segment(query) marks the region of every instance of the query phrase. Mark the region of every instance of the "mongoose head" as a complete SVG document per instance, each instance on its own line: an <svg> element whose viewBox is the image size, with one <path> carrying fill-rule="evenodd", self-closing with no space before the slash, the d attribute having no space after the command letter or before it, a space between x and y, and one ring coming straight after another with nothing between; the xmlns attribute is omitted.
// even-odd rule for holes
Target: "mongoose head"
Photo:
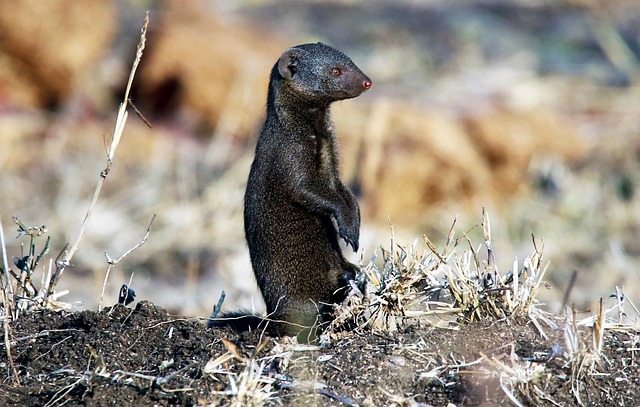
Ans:
<svg viewBox="0 0 640 407"><path fill-rule="evenodd" d="M297 99L316 106L326 106L335 101L356 97L372 86L371 80L344 54L336 49L321 43L297 45L285 51L276 64L278 78L271 78L281 81L280 90L289 93ZM276 68L272 74L276 75Z"/></svg>

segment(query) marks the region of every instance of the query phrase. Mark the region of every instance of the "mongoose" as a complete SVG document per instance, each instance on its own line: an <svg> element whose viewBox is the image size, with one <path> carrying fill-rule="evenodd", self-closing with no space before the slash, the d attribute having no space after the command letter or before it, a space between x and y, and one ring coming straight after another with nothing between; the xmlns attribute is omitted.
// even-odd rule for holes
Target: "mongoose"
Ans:
<svg viewBox="0 0 640 407"><path fill-rule="evenodd" d="M214 326L230 326L239 331L265 326L271 335L314 336L319 326L331 320L332 305L344 301L349 289L349 280L353 280L359 268L344 259L338 237L343 239L357 252L359 244L360 210L354 195L340 179L337 141L333 131L329 108L332 102L356 97L372 86L371 80L343 53L324 43L298 45L285 51L271 70L266 109L266 119L259 136L244 198L244 218L245 234L256 279L266 304L268 315L264 318L240 312L227 312L209 323Z"/></svg>

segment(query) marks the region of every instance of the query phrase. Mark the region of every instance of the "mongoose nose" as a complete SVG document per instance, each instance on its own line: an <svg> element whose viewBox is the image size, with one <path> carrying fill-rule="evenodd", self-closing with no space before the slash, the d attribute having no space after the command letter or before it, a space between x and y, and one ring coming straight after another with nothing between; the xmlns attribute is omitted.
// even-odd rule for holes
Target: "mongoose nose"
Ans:
<svg viewBox="0 0 640 407"><path fill-rule="evenodd" d="M372 84L373 83L369 80L365 80L363 83L363 87L367 90L371 88Z"/></svg>

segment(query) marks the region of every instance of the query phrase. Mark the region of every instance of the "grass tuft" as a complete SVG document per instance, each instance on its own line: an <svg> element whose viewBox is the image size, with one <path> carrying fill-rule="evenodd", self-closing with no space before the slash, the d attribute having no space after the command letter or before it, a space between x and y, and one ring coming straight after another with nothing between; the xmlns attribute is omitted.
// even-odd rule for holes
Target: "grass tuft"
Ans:
<svg viewBox="0 0 640 407"><path fill-rule="evenodd" d="M538 320L548 321L535 298L542 285L547 266L543 262L543 244L539 244L533 238L533 253L521 262L515 259L511 270L504 274L499 273L491 243L491 231L488 214L483 211L482 227L484 238L485 255L472 244L467 232L456 238L454 221L443 249L439 250L425 235L423 239L429 251L417 252L418 239L410 246L396 245L393 230L390 249L381 248L382 263L378 265L376 252L368 264L362 268L360 278L367 282L366 296L357 291L348 298L346 305L340 308L334 326L340 326L354 320L359 328L369 328L377 332L390 333L405 325L419 323L441 328L458 329L460 324L489 319L502 319L517 315L525 316Z"/></svg>

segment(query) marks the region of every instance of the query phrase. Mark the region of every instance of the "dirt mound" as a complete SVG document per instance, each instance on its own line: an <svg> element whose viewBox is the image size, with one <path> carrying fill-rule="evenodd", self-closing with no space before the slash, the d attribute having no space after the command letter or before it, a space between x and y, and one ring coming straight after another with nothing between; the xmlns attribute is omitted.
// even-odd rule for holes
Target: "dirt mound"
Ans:
<svg viewBox="0 0 640 407"><path fill-rule="evenodd" d="M576 404L576 391L586 405L635 405L640 402L638 357L631 349L637 349L638 336L629 332L607 331L602 359L598 368L603 374L585 376L580 381L558 348L564 348L563 329L545 330L549 339L543 339L532 323L517 318L496 322L471 324L456 330L410 327L391 337L366 333L343 333L333 338L332 345L325 347L300 346L287 339L272 339L253 334L239 335L208 329L200 322L168 315L166 311L147 302L141 302L133 309L117 306L99 312L87 311L74 313L34 312L6 325L8 334L0 356L1 372L0 401L2 405L245 405L298 405L305 402L320 405L412 405L412 401L426 405L506 403L511 395L525 405Z"/></svg>

